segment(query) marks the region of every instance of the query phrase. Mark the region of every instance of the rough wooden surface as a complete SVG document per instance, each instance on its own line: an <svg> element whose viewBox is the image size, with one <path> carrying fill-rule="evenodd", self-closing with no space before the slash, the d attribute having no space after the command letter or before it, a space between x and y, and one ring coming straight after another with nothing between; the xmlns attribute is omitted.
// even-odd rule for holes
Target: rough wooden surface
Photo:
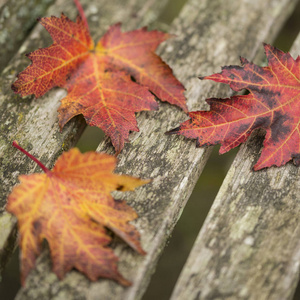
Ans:
<svg viewBox="0 0 300 300"><path fill-rule="evenodd" d="M225 179L196 242L174 290L171 299L243 299L280 300L291 299L299 279L300 259L300 168L295 166L290 163L283 167L279 168L274 167L253 173L252 168L259 155L262 146L263 132L250 139L246 145L242 146ZM291 53L296 57L300 52L300 34L292 49Z"/></svg>
<svg viewBox="0 0 300 300"><path fill-rule="evenodd" d="M29 31L33 26L35 24L38 17L43 16L46 10L55 0L8 0L6 1L0 1L0 73L8 62L11 57L15 54L19 47L27 36Z"/></svg>
<svg viewBox="0 0 300 300"><path fill-rule="evenodd" d="M11 234L0 231L0 246L7 245L3 248L0 248L0 263L5 261L1 257L7 257L13 248L12 243L6 243L7 239L13 241L15 218L9 218L10 225L7 224L7 216L3 214L7 196L11 189L17 182L18 174L27 174L40 171L37 165L11 146L12 141L16 139L22 146L36 156L50 169L59 155L75 143L85 125L83 118L76 118L68 123L61 134L58 130L57 112L61 98L65 95L65 90L55 89L38 99L28 97L23 99L13 93L10 88L18 72L22 71L30 62L23 54L51 44L51 39L42 26L38 25L20 49L18 53L12 60L10 64L3 72L0 78L0 178L1 182L0 191L0 225L4 223L12 229ZM156 1L152 0L142 1L123 0L115 1L87 1L81 1L85 9L90 25L92 36L98 39L111 24L121 21L125 23L123 29L132 29L152 23L165 6L166 0ZM71 18L75 19L77 12L72 0L59 0L46 12L48 16L54 15L59 16L62 11Z"/></svg>
<svg viewBox="0 0 300 300"><path fill-rule="evenodd" d="M82 275L75 271L69 273L63 281L58 281L54 274L50 272L51 264L46 250L40 258L36 269L32 271L24 287L18 295L16 299L90 299L140 299L148 283L158 258L194 186L209 155L209 150L195 148L195 143L179 137L164 136L164 132L176 126L187 117L179 109L161 103L159 112L140 113L138 119L140 132L131 135L131 144L127 144L119 157L118 171L146 178L153 178L153 182L124 197L138 212L140 217L135 223L142 236L142 243L148 254L145 258L137 255L117 240L114 244L116 253L120 256L120 270L125 277L133 281L133 286L126 289L108 280L101 280L92 284ZM281 1L277 0L261 1L225 1L221 0L211 1L190 0L185 6L172 28L172 32L178 37L168 42L159 50L165 60L169 63L177 76L186 85L189 108L194 109L206 107L202 100L209 95L222 97L230 95L229 89L211 82L199 82L197 75L203 75L218 71L222 65L239 63L239 54L252 60L263 42L270 42L274 36L296 1ZM106 143L99 146L98 150L112 151L108 144Z"/></svg>
<svg viewBox="0 0 300 300"><path fill-rule="evenodd" d="M2 279L1 275L4 268L16 246L15 242L17 235L17 228L15 225L15 217L8 213L4 212L3 212L0 219L0 273L0 281L2 281Z"/></svg>

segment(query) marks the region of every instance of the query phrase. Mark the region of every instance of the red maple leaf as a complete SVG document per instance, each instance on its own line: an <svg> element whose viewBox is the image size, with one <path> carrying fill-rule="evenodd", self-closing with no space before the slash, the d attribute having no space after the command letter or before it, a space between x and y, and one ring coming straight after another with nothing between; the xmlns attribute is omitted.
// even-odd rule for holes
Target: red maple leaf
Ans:
<svg viewBox="0 0 300 300"><path fill-rule="evenodd" d="M265 67L261 67L249 62L245 58L241 58L242 66L230 66L222 68L222 72L201 78L229 84L234 91L245 89L249 90L249 95L235 96L228 99L220 99L212 98L206 100L211 107L210 111L198 111L189 113L190 119L181 124L178 128L172 130L167 134L178 134L197 140L197 146L221 144L220 153L224 153L246 141L253 131L258 128L266 129L266 133L260 158L253 169L257 170L274 165L280 166L293 159L295 165L300 165L300 56L295 61L289 53L285 53L269 45L265 45L265 50L269 65Z"/></svg>
<svg viewBox="0 0 300 300"><path fill-rule="evenodd" d="M55 17L43 18L39 21L50 34L54 42L50 47L36 50L27 56L33 61L31 65L18 75L18 80L12 85L12 89L22 96L34 94L37 98L44 95L47 91L56 86L66 88L68 92L59 109L59 123L61 130L67 122L76 115L83 114L88 124L92 126L99 126L110 138L118 154L128 139L129 131L139 131L134 113L141 111L158 109L158 105L151 91L160 99L178 106L187 112L184 94L184 87L173 75L169 66L163 62L161 58L154 53L159 44L169 38L169 34L157 31L149 31L145 28L122 33L119 24L111 26L107 32L95 46L84 21L79 17L73 22L62 14L60 18ZM132 76L136 82L132 81Z"/></svg>
<svg viewBox="0 0 300 300"><path fill-rule="evenodd" d="M21 276L23 285L29 272L35 265L36 258L41 252L43 239L47 240L49 245L53 271L61 280L68 271L74 268L84 273L92 280L96 280L100 277L113 279L124 285L131 285L118 271L117 266L118 258L108 244L112 241L105 228L108 228L130 245L133 249L142 254L146 254L139 243L139 234L133 225L127 223L138 217L136 212L123 201L115 201L111 195L112 190L129 191L148 182L132 177L113 173L116 163L116 158L103 153L89 152L82 154L75 148L62 154L57 161L52 171L48 170L43 164L14 142L14 146L38 163L45 173L39 174L23 175L19 177L21 183L13 189L9 196L6 210L17 216L20 235L19 243L21 251Z"/></svg>

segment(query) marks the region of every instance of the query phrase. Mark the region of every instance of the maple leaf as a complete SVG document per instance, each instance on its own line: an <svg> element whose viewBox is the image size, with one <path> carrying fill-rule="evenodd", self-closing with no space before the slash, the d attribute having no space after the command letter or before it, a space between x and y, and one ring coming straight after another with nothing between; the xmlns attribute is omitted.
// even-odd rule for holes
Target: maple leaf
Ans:
<svg viewBox="0 0 300 300"><path fill-rule="evenodd" d="M100 127L111 139L117 153L119 153L128 139L129 131L139 131L134 113L146 110L156 110L158 105L151 91L160 99L178 106L187 112L183 86L173 75L172 70L154 52L160 43L168 39L171 35L157 31L149 31L145 28L122 33L119 24L111 26L107 32L95 46L92 40L88 28L79 16L75 23L62 14L60 18L55 17L43 18L39 21L50 34L54 42L50 47L37 50L27 55L32 61L31 65L18 75L18 80L12 85L12 89L22 96L34 94L37 98L44 95L47 91L56 86L66 88L68 92L59 109L59 125L61 130L67 122L76 115L83 114L88 125ZM132 76L136 82L132 81Z"/></svg>
<svg viewBox="0 0 300 300"><path fill-rule="evenodd" d="M190 119L181 124L178 128L172 130L167 134L178 134L197 140L197 146L213 145L221 143L220 154L224 153L246 141L253 131L258 128L266 129L266 133L260 158L253 169L257 170L274 165L280 166L293 159L295 165L300 166L300 56L295 61L289 53L285 53L269 45L265 45L265 52L269 63L268 67L261 67L249 62L245 58L241 58L242 66L230 66L222 68L222 72L201 78L228 84L235 92L244 89L249 91L248 95L237 95L227 99L207 98L207 102L210 106L210 111L189 112Z"/></svg>
<svg viewBox="0 0 300 300"><path fill-rule="evenodd" d="M21 261L21 275L23 284L30 270L34 267L36 258L41 252L41 246L44 239L48 241L52 260L54 273L61 279L69 271L74 268L84 273L90 280L95 280L99 277L110 278L124 285L130 285L130 282L123 278L116 268L118 259L108 245L111 241L111 237L106 233L108 228L121 238L136 251L141 254L145 254L139 242L139 234L133 225L127 223L137 217L136 212L122 201L115 201L109 193L114 190L128 191L148 182L129 176L113 174L117 159L110 155L93 152L82 154L75 148L62 154L56 163L52 171L49 170L27 152L19 146L14 144L19 149L37 162L45 170L44 174L21 175L19 179L21 183L13 189L8 198L7 211L17 216L20 235Z"/></svg>

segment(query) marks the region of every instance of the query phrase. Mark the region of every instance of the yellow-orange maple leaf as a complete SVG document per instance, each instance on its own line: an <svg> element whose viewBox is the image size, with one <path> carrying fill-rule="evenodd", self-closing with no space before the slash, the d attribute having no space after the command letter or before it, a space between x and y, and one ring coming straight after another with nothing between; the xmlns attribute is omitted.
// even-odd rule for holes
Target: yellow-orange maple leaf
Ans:
<svg viewBox="0 0 300 300"><path fill-rule="evenodd" d="M89 279L95 280L99 277L111 278L124 285L131 284L117 271L117 263L118 259L114 254L112 249L107 246L112 238L106 233L108 228L120 237L139 253L145 254L139 242L139 234L133 225L127 223L137 217L136 212L122 201L113 200L110 192L114 190L128 191L148 182L130 176L113 174L116 163L116 158L109 155L93 152L82 154L75 148L64 153L57 161L52 171L45 168L46 173L42 174L23 175L19 177L21 184L14 188L8 199L7 210L17 216L20 236L22 284L30 270L34 268L36 257L40 254L42 241L46 239L49 245L53 266L53 270L59 278L63 278L66 272L74 268L86 274Z"/></svg>

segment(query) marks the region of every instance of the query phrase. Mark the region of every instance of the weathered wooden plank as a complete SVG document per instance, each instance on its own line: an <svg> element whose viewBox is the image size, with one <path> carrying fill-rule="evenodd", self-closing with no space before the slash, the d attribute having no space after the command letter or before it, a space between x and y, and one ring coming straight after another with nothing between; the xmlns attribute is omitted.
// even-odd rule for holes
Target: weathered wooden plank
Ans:
<svg viewBox="0 0 300 300"><path fill-rule="evenodd" d="M55 1L53 0L9 0L5 1L1 0L0 3L0 73L7 64L9 60L17 51L19 47L28 35L29 30L33 27L36 22L36 18L42 16L45 12L48 7Z"/></svg>
<svg viewBox="0 0 300 300"><path fill-rule="evenodd" d="M202 229L201 230L175 288L171 299L244 299L279 300L292 299L299 277L300 253L300 168L295 166L290 163L283 167L279 168L274 167L253 173L252 168L259 155L262 146L263 132L254 136L246 145L242 146L225 179ZM300 52L300 34L291 51L295 58Z"/></svg>
<svg viewBox="0 0 300 300"><path fill-rule="evenodd" d="M140 132L131 135L131 144L127 144L119 157L118 172L137 175L144 178L153 178L153 182L141 188L125 197L141 216L135 223L142 235L142 244L148 253L147 257L141 257L119 242L114 243L116 253L120 256L120 270L125 277L133 281L133 286L126 289L109 280L101 280L92 284L82 275L74 271L67 275L65 280L59 282L50 270L50 261L47 251L40 258L36 268L30 275L25 286L18 295L17 299L76 299L140 299L146 288L160 253L184 206L199 176L209 154L209 150L195 149L195 143L182 138L165 136L164 133L186 118L183 113L167 104L161 104L159 112L140 113L138 119ZM243 55L252 60L263 41L270 41L281 25L295 1L228 1L204 1L190 0L173 26L173 31L178 37L169 41L159 50L163 57L173 68L179 79L186 85L189 108L193 109L206 106L198 102L209 95L220 96L228 96L230 91L210 82L201 82L195 77L200 74L208 74L220 70L220 65L239 63L238 56ZM112 151L108 144L103 143L97 150Z"/></svg>
<svg viewBox="0 0 300 300"><path fill-rule="evenodd" d="M17 235L17 228L15 225L15 218L11 214L4 212L1 214L0 223L0 276L0 281L2 281L2 279L1 275L4 268L15 248L15 242Z"/></svg>
<svg viewBox="0 0 300 300"><path fill-rule="evenodd" d="M15 138L24 147L39 158L45 165L51 167L61 152L73 145L78 138L81 130L86 126L82 118L71 121L60 134L57 119L57 110L61 98L65 95L65 91L58 89L54 89L38 100L29 97L22 99L11 91L10 87L15 78L17 73L24 69L30 62L23 55L39 47L44 47L51 43L49 35L39 24L23 45L8 67L4 70L0 79L0 178L1 182L0 191L0 226L10 227L13 231L0 231L0 246L5 247L0 249L0 264L11 252L13 245L6 240L13 241L15 218L7 219L7 215L2 213L4 209L8 193L17 182L18 174L27 174L40 171L36 165L12 148L11 143ZM163 9L167 1L161 0L134 1L130 0L106 1L91 1L87 0L82 2L91 26L91 33L93 37L98 37L105 32L109 25L121 21L125 23L123 28L128 30L150 24ZM77 12L72 0L60 0L48 10L47 15L55 15L59 16L62 11L71 18L76 18Z"/></svg>

